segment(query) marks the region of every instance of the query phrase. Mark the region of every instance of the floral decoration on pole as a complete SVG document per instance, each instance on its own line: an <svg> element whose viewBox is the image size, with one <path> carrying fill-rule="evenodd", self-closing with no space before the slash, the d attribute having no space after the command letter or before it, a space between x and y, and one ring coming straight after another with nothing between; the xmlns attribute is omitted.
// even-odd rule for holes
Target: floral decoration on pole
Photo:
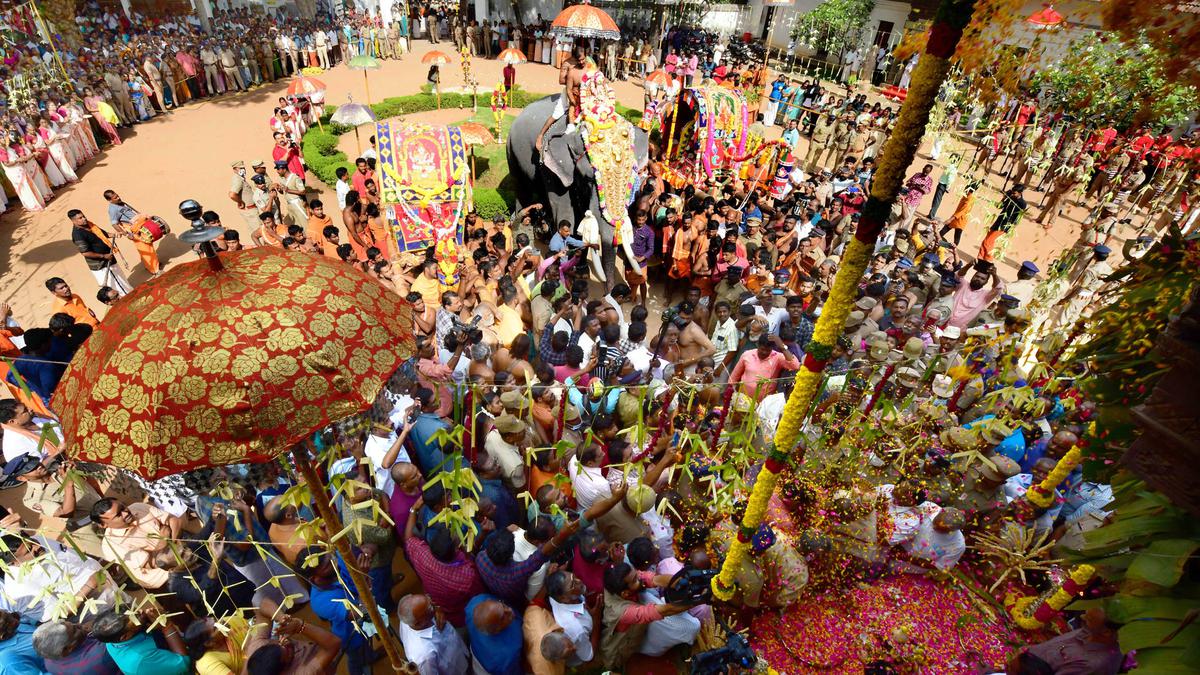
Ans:
<svg viewBox="0 0 1200 675"><path fill-rule="evenodd" d="M815 326L812 341L807 345L805 358L785 407L767 460L752 489L741 525L718 574L712 581L714 597L729 601L735 593L735 579L748 554L753 536L762 522L770 497L800 435L801 427L822 382L823 372L856 298L857 285L873 253L875 242L886 223L906 171L916 154L939 90L951 67L951 59L974 10L975 0L942 0L931 27L926 49L913 74L911 85L895 128L881 155L871 193L854 236L847 248L823 311Z"/></svg>
<svg viewBox="0 0 1200 675"><path fill-rule="evenodd" d="M491 109L495 123L495 127L498 143L504 143L502 123L503 119L508 103L508 94L502 80L496 84L491 96Z"/></svg>

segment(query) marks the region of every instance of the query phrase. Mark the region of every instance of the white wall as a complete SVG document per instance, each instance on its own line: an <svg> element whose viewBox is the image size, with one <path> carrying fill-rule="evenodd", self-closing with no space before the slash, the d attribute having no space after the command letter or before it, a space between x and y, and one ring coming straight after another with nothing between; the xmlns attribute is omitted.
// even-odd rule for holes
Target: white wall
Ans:
<svg viewBox="0 0 1200 675"><path fill-rule="evenodd" d="M902 34L902 29L910 14L911 4L892 0L877 0L863 31L864 42L868 43L873 40L881 21L890 21L893 25L893 43L898 42ZM791 28L800 17L822 4L822 0L796 0L791 7L776 7L773 18L774 28L769 34L771 47L784 50L788 46ZM757 36L763 33L768 8L763 5L763 0L752 0L750 15L746 30Z"/></svg>

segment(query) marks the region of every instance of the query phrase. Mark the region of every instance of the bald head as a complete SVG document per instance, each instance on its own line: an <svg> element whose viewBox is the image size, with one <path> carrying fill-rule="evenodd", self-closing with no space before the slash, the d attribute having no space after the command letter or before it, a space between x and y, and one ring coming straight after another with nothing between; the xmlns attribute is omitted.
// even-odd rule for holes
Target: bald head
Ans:
<svg viewBox="0 0 1200 675"><path fill-rule="evenodd" d="M396 483L407 484L420 478L420 473L416 466L410 463L404 462L398 462L391 467L390 472L391 477Z"/></svg>
<svg viewBox="0 0 1200 675"><path fill-rule="evenodd" d="M404 597L399 601L397 610L400 620L414 630L423 630L432 625L434 617L433 605L429 597L423 594L411 594Z"/></svg>
<svg viewBox="0 0 1200 675"><path fill-rule="evenodd" d="M1078 443L1078 437L1075 433L1064 429L1055 433L1047 447L1047 455L1058 458L1066 454L1070 449Z"/></svg>
<svg viewBox="0 0 1200 675"><path fill-rule="evenodd" d="M480 631L487 635L497 635L511 624L513 617L513 610L503 603L495 600L485 600L475 607L473 614L473 621Z"/></svg>

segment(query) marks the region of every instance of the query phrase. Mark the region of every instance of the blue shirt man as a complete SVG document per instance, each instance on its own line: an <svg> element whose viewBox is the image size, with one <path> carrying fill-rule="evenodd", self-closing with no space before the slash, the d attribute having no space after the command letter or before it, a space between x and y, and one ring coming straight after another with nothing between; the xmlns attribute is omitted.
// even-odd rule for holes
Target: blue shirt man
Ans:
<svg viewBox="0 0 1200 675"><path fill-rule="evenodd" d="M46 673L43 658L34 650L32 636L36 626L25 623L17 623L14 634L6 640L0 642L0 675L41 675ZM19 621L19 617L14 613L4 613L11 615L12 620Z"/></svg>
<svg viewBox="0 0 1200 675"><path fill-rule="evenodd" d="M410 455L421 470L427 476L434 472L445 460L445 456L438 442L433 440L433 436L440 430L450 428L449 423L435 412L423 412L417 416L409 433L408 442L412 451Z"/></svg>
<svg viewBox="0 0 1200 675"><path fill-rule="evenodd" d="M575 237L571 236L571 226L565 222L559 226L558 230L551 239L549 245L549 251L552 253L558 253L564 250L568 246L576 248L584 245L583 241Z"/></svg>
<svg viewBox="0 0 1200 675"><path fill-rule="evenodd" d="M519 675L523 672L521 666L523 642L521 621L515 620L515 612L496 596L489 594L481 594L474 597L465 608L466 626L473 656L480 666L490 675ZM498 618L493 618L484 624L478 623L475 609L490 601L500 603L504 614Z"/></svg>
<svg viewBox="0 0 1200 675"><path fill-rule="evenodd" d="M106 644L110 656L123 673L130 675L189 675L192 671L191 658L158 647L154 640L148 633L140 632L131 639L122 642ZM6 672L0 668L0 673Z"/></svg>
<svg viewBox="0 0 1200 675"><path fill-rule="evenodd" d="M787 88L787 83L783 76L781 76L772 84L772 88L769 97L771 101L778 102L783 101L784 92Z"/></svg>
<svg viewBox="0 0 1200 675"><path fill-rule="evenodd" d="M793 126L789 126L789 128L783 132L781 139L794 151L797 147L800 140L800 134L797 128Z"/></svg>

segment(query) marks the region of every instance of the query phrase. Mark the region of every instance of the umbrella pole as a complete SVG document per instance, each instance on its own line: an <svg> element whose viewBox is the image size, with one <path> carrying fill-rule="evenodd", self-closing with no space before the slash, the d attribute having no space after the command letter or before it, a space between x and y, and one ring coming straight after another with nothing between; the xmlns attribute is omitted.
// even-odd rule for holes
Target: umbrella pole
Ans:
<svg viewBox="0 0 1200 675"><path fill-rule="evenodd" d="M389 660L396 671L400 671L406 661L401 657L390 628L386 627L379 609L370 591L370 580L358 567L346 538L342 537L332 543L343 559L358 592L359 599L366 611L368 617L377 628ZM329 492L312 463L312 458L307 447L298 447L293 453L296 464L313 494L313 502L321 518L325 521L327 533L340 531L345 527L329 503Z"/></svg>
<svg viewBox="0 0 1200 675"><path fill-rule="evenodd" d="M354 132L356 137L356 143L358 152L357 156L362 157L361 141L357 124L354 128Z"/></svg>
<svg viewBox="0 0 1200 675"><path fill-rule="evenodd" d="M435 90L437 102L437 109L439 110L441 109L440 86L440 82L435 82Z"/></svg>
<svg viewBox="0 0 1200 675"><path fill-rule="evenodd" d="M369 81L366 69L363 70L364 76L364 83L366 94L366 98L368 106L372 105L371 104L371 98L369 90Z"/></svg>

